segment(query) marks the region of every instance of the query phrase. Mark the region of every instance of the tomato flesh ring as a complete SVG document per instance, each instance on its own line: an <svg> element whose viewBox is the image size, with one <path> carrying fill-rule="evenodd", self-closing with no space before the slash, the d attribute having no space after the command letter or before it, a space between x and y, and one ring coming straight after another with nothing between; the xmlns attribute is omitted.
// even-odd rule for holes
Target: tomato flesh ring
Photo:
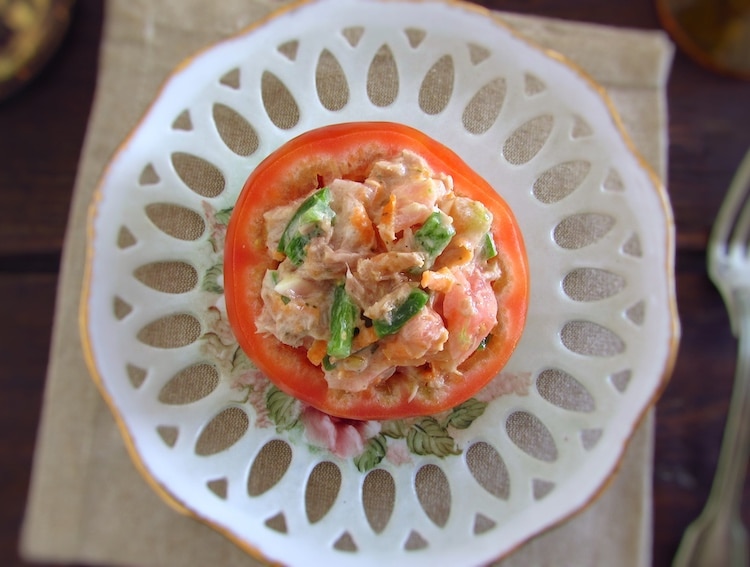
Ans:
<svg viewBox="0 0 750 567"><path fill-rule="evenodd" d="M495 190L452 151L419 131L403 125L384 122L360 122L328 126L307 132L289 141L259 164L246 181L235 206L227 231L224 274L227 311L230 324L242 349L258 367L281 390L330 415L352 419L390 419L433 414L454 407L474 395L500 372L514 351L525 325L529 288L528 266L521 232L510 208ZM364 179L373 161L390 158L408 149L422 157L433 170L452 176L455 194L481 202L492 214L491 241L496 247L503 275L492 288L498 303L498 324L490 331L490 338L459 367L460 374L447 379L440 387L414 389L414 384L398 373L378 385L360 392L349 392L329 388L320 367L311 363L304 348L294 348L265 333L258 333L255 323L263 308L260 290L266 271L276 267L267 249L263 214L301 198L335 179Z"/></svg>

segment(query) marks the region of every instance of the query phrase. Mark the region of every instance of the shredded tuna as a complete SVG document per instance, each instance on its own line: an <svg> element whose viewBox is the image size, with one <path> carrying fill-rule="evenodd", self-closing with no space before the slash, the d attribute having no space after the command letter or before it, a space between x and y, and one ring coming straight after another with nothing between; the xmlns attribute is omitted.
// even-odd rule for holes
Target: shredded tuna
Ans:
<svg viewBox="0 0 750 567"><path fill-rule="evenodd" d="M424 256L415 252L404 252L391 251L382 253L367 258L362 258L357 264L357 273L363 280L370 281L381 281L398 279L402 272L408 271L420 268L424 265Z"/></svg>
<svg viewBox="0 0 750 567"><path fill-rule="evenodd" d="M502 276L498 261L486 252L486 240L491 238L492 216L483 204L455 194L451 176L434 173L420 156L406 150L394 159L374 162L367 178L360 181L337 179L328 185L326 199L318 205L324 209L323 220L316 224L315 214L308 214L300 221L296 216L305 198L267 212L264 217L269 257L277 261L276 268L267 273L262 286L263 311L257 323L258 332L269 333L285 344L308 349L308 360L321 366L330 388L353 392L362 391L385 382L397 372L413 381L414 392L423 387L439 388L448 376L460 376L459 365L469 357L491 333L497 322L497 302L492 284ZM326 345L332 341L331 328L335 289L342 287L357 313L348 340L347 356L328 356ZM280 242L292 239L289 233L293 218L300 222L297 236L304 245L302 260L287 257Z"/></svg>

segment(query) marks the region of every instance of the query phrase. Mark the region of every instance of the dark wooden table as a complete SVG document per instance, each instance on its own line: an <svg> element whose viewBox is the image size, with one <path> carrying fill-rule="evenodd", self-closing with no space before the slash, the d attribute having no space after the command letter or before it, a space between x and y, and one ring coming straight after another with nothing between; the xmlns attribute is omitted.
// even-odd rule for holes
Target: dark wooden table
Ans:
<svg viewBox="0 0 750 567"><path fill-rule="evenodd" d="M43 391L53 317L58 268L72 190L95 86L103 10L101 0L79 0L71 28L60 50L42 74L19 95L0 104L0 292L2 376L0 386L0 565L26 565L17 554L17 541L24 508ZM706 237L732 174L750 143L750 83L710 74L677 52L669 82L670 142L669 188L677 222L677 275L678 301L683 330L681 346L673 378L657 406L654 505L653 564L658 567L669 564L685 527L701 510L712 479L728 403L737 347L729 329L725 308L705 272ZM652 1L611 2L607 0L500 0L481 3L503 10L643 29L660 27ZM745 520L750 522L750 497L745 498L744 511Z"/></svg>

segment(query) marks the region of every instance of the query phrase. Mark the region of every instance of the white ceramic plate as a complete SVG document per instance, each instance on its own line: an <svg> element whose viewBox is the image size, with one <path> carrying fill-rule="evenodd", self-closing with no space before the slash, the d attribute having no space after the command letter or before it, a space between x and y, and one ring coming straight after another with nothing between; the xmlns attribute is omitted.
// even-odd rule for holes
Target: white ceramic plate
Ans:
<svg viewBox="0 0 750 567"><path fill-rule="evenodd" d="M600 88L565 63L522 40L485 12L457 3L321 0L286 10L260 26L206 50L178 70L107 169L92 207L89 262L83 305L84 341L96 380L119 421L131 452L158 493L182 510L200 518L255 555L286 564L359 565L480 564L499 557L590 503L610 476L642 414L652 405L671 369L678 337L673 285L673 225L665 191L632 151ZM331 420L276 392L239 352L226 322L221 285L222 241L228 214L247 175L264 156L295 135L328 123L382 119L411 125L452 148L502 193L517 215L527 246L532 278L527 330L500 380L452 413L412 422L355 424ZM337 85L332 94L317 85L321 76ZM371 82L372 73L383 73L392 80Z"/></svg>

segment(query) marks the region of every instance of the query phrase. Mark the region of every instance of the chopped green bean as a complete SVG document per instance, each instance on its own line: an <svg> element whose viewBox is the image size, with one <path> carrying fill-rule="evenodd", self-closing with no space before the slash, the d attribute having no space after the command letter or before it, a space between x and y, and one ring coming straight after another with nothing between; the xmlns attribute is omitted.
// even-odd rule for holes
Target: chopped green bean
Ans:
<svg viewBox="0 0 750 567"><path fill-rule="evenodd" d="M336 365L331 361L330 357L327 353L323 358L322 363L323 368L327 371L331 371L335 369Z"/></svg>
<svg viewBox="0 0 750 567"><path fill-rule="evenodd" d="M421 289L415 287L401 304L392 309L387 318L373 321L373 325L377 336L381 338L385 336L397 333L406 323L410 319L414 316L427 304L429 297L428 293Z"/></svg>
<svg viewBox="0 0 750 567"><path fill-rule="evenodd" d="M325 187L318 190L304 200L295 212L283 232L278 245L278 250L283 253L297 266L301 265L306 255L306 247L312 239L320 233L320 225L326 221L331 221L335 214L330 206L331 194L329 188Z"/></svg>
<svg viewBox="0 0 750 567"><path fill-rule="evenodd" d="M429 259L433 260L443 252L456 232L451 223L451 218L441 211L434 211L427 219L419 229L414 234L415 240L419 245L427 254Z"/></svg>
<svg viewBox="0 0 750 567"><path fill-rule="evenodd" d="M270 278L273 285L274 289L281 297L281 299L284 304L288 304L290 302L290 298L278 291L277 287L280 281L280 277L277 270L269 270L267 273Z"/></svg>
<svg viewBox="0 0 750 567"><path fill-rule="evenodd" d="M493 236L491 232L487 232L484 237L482 244L482 257L486 260L490 259L497 256L498 252Z"/></svg>
<svg viewBox="0 0 750 567"><path fill-rule="evenodd" d="M356 327L356 323L359 315L359 308L347 293L343 284L339 284L334 291L334 297L331 309L330 337L327 348L327 355L336 359L341 359L350 355Z"/></svg>

